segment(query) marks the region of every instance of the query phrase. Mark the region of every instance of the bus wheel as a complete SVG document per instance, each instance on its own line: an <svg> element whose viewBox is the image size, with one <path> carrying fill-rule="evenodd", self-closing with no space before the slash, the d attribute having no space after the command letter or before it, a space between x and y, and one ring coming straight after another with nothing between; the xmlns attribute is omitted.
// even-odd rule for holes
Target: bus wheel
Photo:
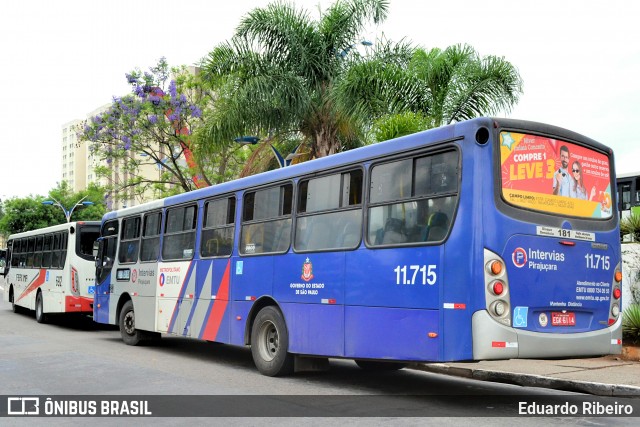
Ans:
<svg viewBox="0 0 640 427"><path fill-rule="evenodd" d="M19 306L15 304L15 300L13 292L13 288L11 288L9 296L10 301L12 305L12 309L13 313L18 313L20 312L20 308Z"/></svg>
<svg viewBox="0 0 640 427"><path fill-rule="evenodd" d="M143 335L142 331L136 330L135 325L135 315L132 301L127 301L122 308L119 317L119 327L123 341L128 345L136 346L142 341Z"/></svg>
<svg viewBox="0 0 640 427"><path fill-rule="evenodd" d="M284 318L278 309L272 306L267 306L260 310L253 323L251 337L251 351L254 362L258 370L263 374L269 376L279 376L291 374L294 368L294 358L292 354L288 353L288 334Z"/></svg>
<svg viewBox="0 0 640 427"><path fill-rule="evenodd" d="M35 316L37 323L46 323L46 316L44 312L43 305L43 301L42 292L38 292L36 298Z"/></svg>
<svg viewBox="0 0 640 427"><path fill-rule="evenodd" d="M402 369L408 365L406 363L398 362L372 361L366 360L355 360L355 363L362 369L370 371L393 371Z"/></svg>

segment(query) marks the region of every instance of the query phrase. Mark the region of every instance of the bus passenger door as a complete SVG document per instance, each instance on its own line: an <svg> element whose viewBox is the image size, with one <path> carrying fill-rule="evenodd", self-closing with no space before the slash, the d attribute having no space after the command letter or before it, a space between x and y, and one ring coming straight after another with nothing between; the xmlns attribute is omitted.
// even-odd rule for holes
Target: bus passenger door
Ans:
<svg viewBox="0 0 640 427"><path fill-rule="evenodd" d="M116 254L117 238L98 238L98 247L96 259L96 285L94 299L94 321L100 323L109 323L114 324L118 321L115 318L115 311L112 322L109 321L110 303L110 297L113 290L111 283L111 273Z"/></svg>

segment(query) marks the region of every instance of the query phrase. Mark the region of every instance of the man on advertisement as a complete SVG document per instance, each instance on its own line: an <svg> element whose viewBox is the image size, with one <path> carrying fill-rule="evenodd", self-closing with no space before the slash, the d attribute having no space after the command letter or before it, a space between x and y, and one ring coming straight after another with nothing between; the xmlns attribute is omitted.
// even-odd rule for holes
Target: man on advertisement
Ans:
<svg viewBox="0 0 640 427"><path fill-rule="evenodd" d="M571 197L572 179L568 170L570 156L568 147L565 145L561 145L560 150L561 168L554 174L553 187L553 195L558 195L567 197Z"/></svg>

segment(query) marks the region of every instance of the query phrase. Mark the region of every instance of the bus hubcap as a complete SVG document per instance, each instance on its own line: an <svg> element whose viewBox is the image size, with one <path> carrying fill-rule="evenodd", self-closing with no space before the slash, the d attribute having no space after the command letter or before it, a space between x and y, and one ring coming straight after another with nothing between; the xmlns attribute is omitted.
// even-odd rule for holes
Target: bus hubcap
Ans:
<svg viewBox="0 0 640 427"><path fill-rule="evenodd" d="M272 322L266 322L262 325L260 335L262 336L260 352L263 358L264 359L270 361L274 359L278 351L279 346L279 342L278 331L276 327Z"/></svg>
<svg viewBox="0 0 640 427"><path fill-rule="evenodd" d="M134 334L135 330L135 320L134 313L131 311L127 313L126 314L124 318L124 328L126 333L130 335Z"/></svg>

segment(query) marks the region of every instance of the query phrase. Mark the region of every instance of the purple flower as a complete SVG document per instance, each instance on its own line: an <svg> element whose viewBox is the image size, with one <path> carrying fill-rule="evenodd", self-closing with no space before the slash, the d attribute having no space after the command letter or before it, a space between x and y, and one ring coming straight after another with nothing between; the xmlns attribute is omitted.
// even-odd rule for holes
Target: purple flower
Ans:
<svg viewBox="0 0 640 427"><path fill-rule="evenodd" d="M158 119L156 115L150 115L149 114L148 119L151 124L156 124L158 120Z"/></svg>
<svg viewBox="0 0 640 427"><path fill-rule="evenodd" d="M137 83L137 77L136 77L132 74L130 74L126 73L125 75L129 84L132 84Z"/></svg>
<svg viewBox="0 0 640 427"><path fill-rule="evenodd" d="M169 88L169 92L171 97L174 98L177 96L177 92L176 81L174 80L173 79L170 83Z"/></svg>
<svg viewBox="0 0 640 427"><path fill-rule="evenodd" d="M190 106L191 112L191 116L195 118L199 118L202 116L202 112L197 106L193 105Z"/></svg>

